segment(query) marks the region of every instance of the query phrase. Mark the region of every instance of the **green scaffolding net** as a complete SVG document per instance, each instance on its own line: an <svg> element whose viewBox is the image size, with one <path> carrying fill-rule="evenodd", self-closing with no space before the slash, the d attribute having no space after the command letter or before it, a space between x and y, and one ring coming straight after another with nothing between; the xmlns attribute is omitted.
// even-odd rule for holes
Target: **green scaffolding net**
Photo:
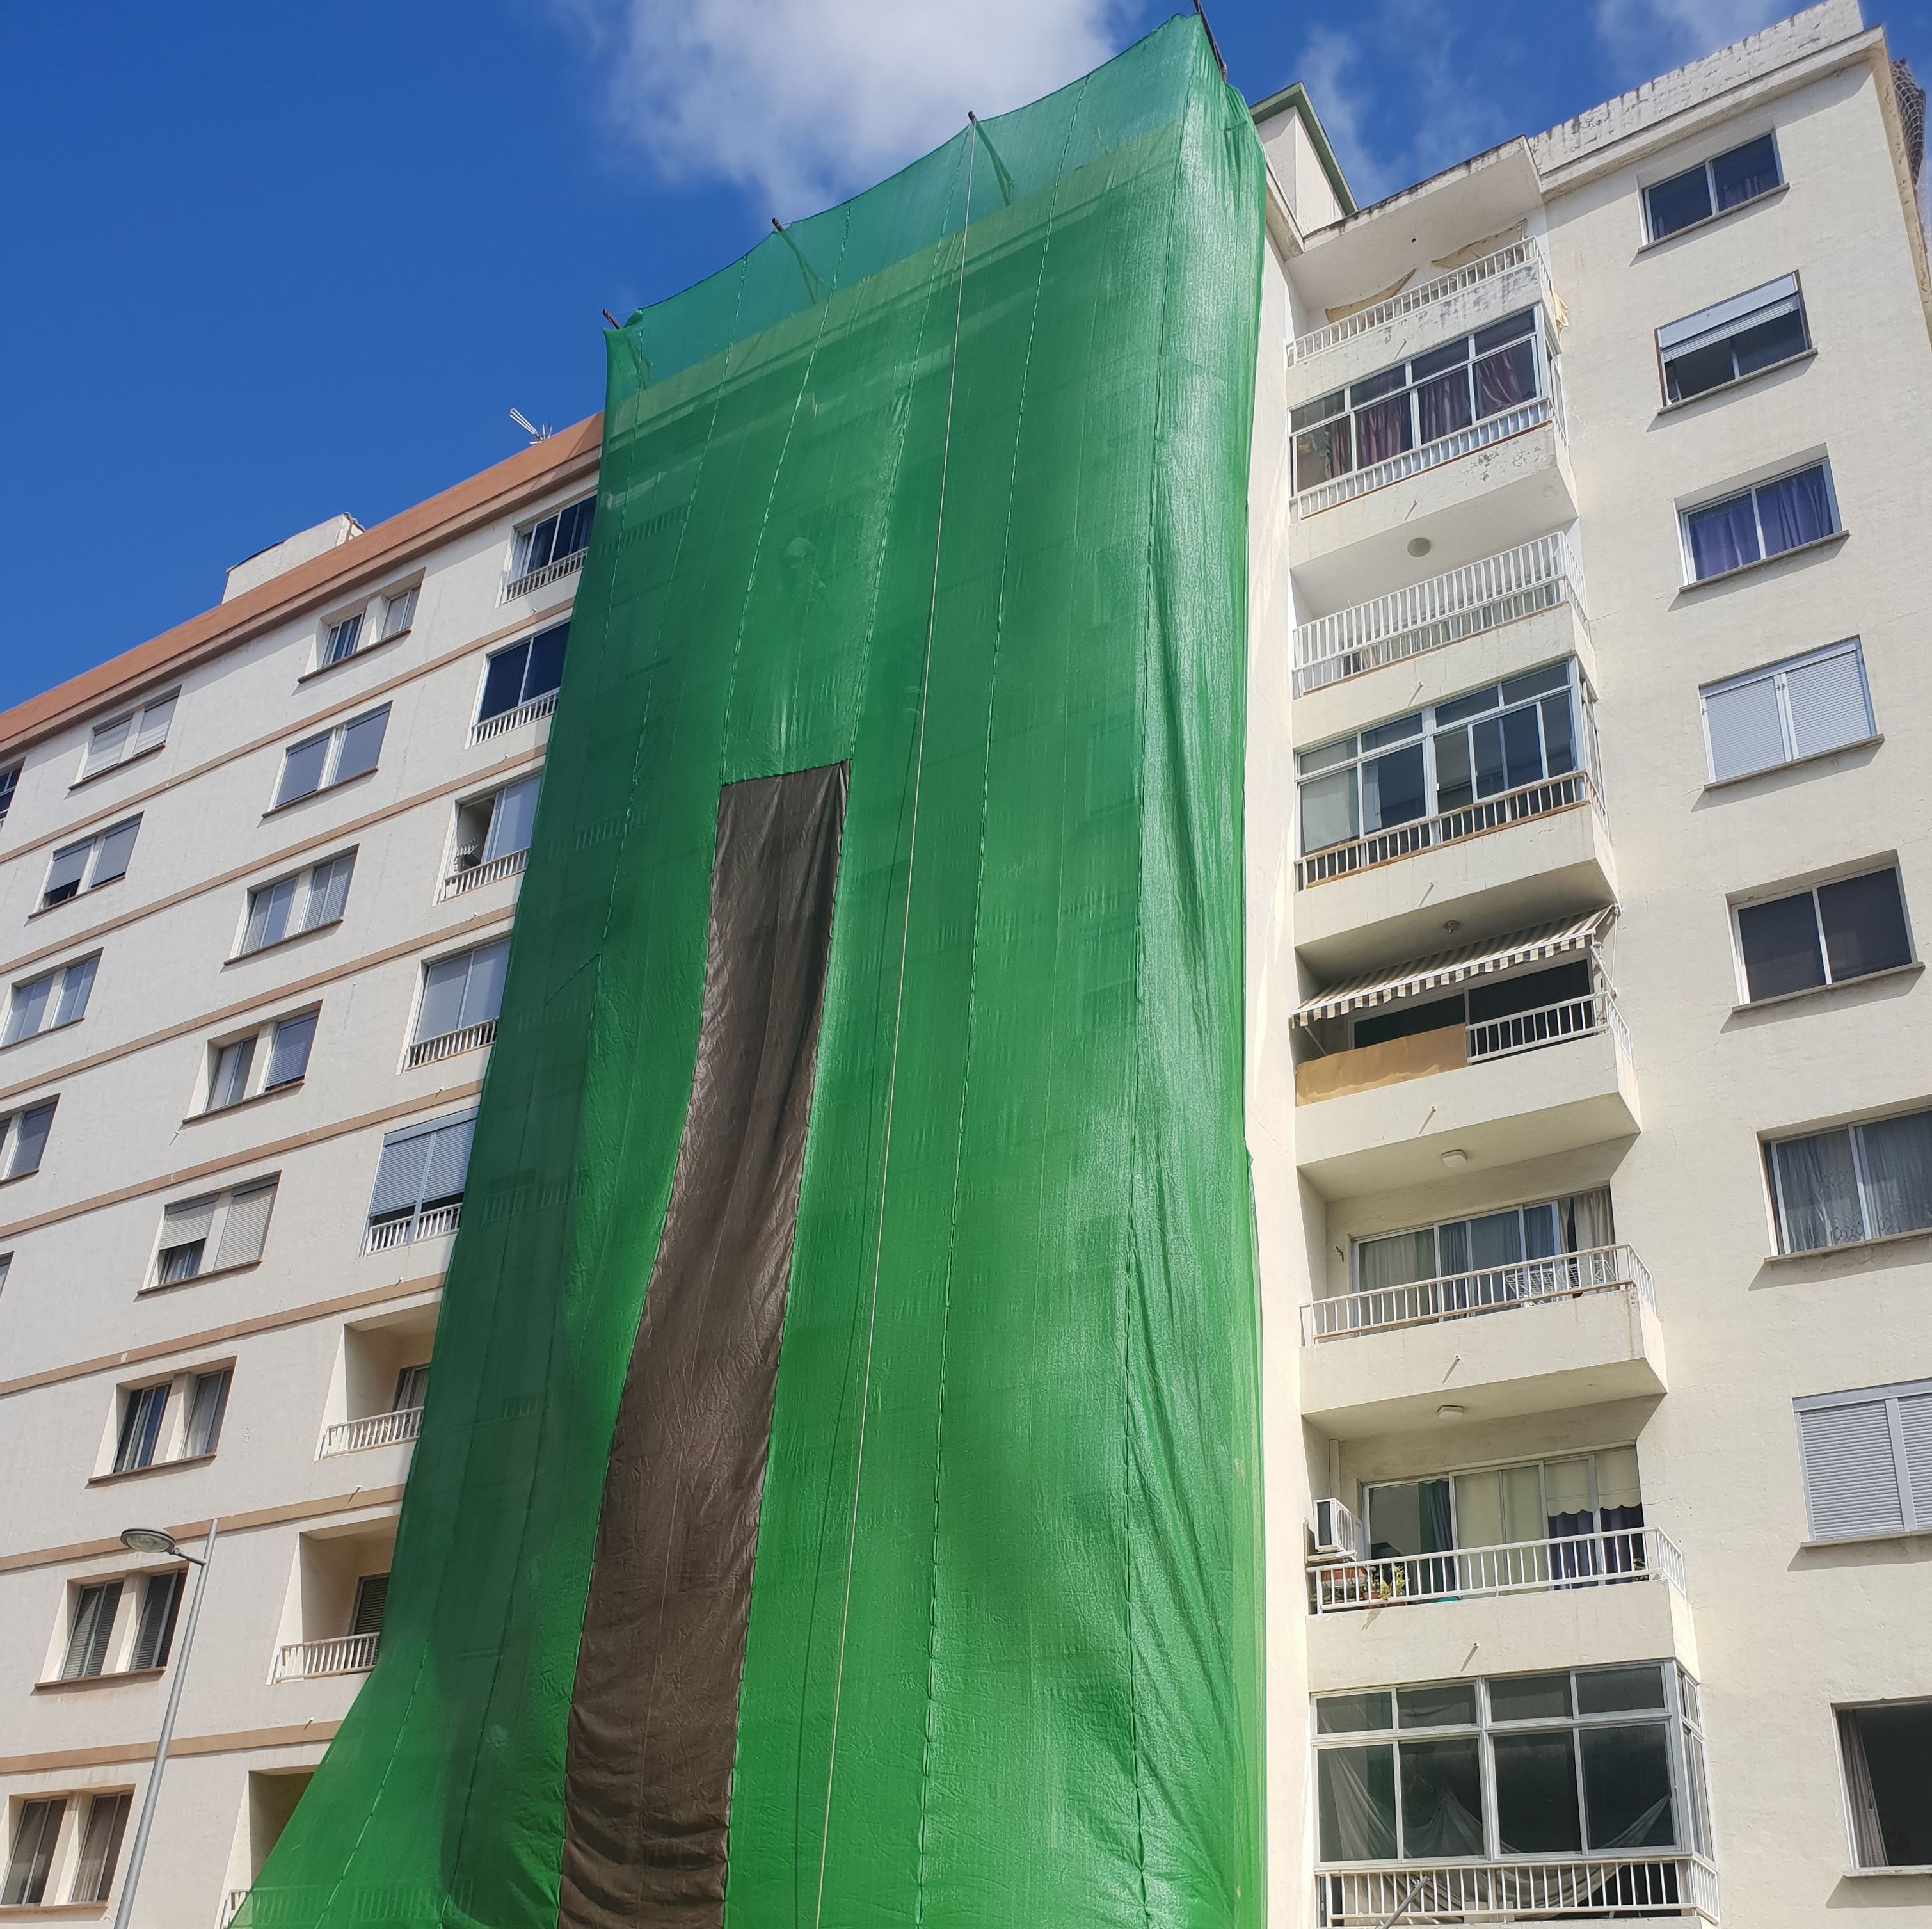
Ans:
<svg viewBox="0 0 1932 1929"><path fill-rule="evenodd" d="M379 1660L244 1905L240 1926L558 1924L1223 1925L1262 1921L1257 1316L1242 1109L1241 843L1246 508L1263 227L1262 153L1197 22L1180 17L1073 86L986 124L612 333L601 488L388 1599Z"/></svg>

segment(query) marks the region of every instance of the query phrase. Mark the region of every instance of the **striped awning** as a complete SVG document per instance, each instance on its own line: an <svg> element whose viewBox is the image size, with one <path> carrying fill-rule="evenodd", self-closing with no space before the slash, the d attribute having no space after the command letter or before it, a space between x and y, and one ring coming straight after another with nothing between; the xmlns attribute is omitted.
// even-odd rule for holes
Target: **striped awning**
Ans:
<svg viewBox="0 0 1932 1929"><path fill-rule="evenodd" d="M1576 918L1478 942L1424 958L1384 968L1326 987L1298 1010L1296 1021L1305 1025L1355 1010L1415 997L1531 963L1588 949L1615 915L1613 909L1593 910Z"/></svg>

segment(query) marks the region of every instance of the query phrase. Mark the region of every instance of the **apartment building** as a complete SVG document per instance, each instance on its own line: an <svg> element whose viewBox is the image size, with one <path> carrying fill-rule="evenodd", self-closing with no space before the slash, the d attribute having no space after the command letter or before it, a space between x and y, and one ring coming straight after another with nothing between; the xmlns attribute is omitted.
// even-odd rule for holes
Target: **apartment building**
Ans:
<svg viewBox="0 0 1932 1929"><path fill-rule="evenodd" d="M224 601L200 617L0 718L0 924L6 958L0 1026L0 1459L14 1473L0 1534L0 1772L8 1845L0 1915L102 1916L113 1900L196 1580L188 1559L124 1549L122 1528L160 1527L197 1559L220 1525L140 1900L142 1921L214 1924L248 1886L375 1657L394 1525L425 1391L442 1274L460 1216L464 1166L592 512L599 424L593 419L366 532L339 517L231 570Z"/></svg>
<svg viewBox="0 0 1932 1929"><path fill-rule="evenodd" d="M1260 1237L1267 1547L1268 1921L1336 1928L1558 1919L1932 1922L1932 1661L1924 1564L1932 1512L1932 1059L1914 934L1926 893L1931 681L1917 647L1932 290L1915 203L1923 100L1850 0L1832 0L1736 46L1359 210L1298 86L1255 108L1271 176L1250 524L1248 1124ZM596 476L592 422L366 532L340 519L242 566L208 615L0 719L0 916L11 991L0 1053L0 1454L17 1472L0 1531L1 1912L102 1916L112 1905L194 1574L180 1558L123 1550L120 1528L153 1524L214 1559L139 1913L169 1926L219 1924L245 1891L369 1666L449 1248Z"/></svg>

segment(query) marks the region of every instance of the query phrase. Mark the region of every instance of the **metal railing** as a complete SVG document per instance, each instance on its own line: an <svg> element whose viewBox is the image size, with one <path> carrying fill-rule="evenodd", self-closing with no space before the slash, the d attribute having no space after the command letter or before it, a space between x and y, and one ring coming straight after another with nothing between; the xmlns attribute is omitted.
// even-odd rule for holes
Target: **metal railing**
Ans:
<svg viewBox="0 0 1932 1929"><path fill-rule="evenodd" d="M515 599L580 571L587 551L580 550L507 581L500 594L500 604Z"/></svg>
<svg viewBox="0 0 1932 1929"><path fill-rule="evenodd" d="M1579 561L1568 532L1558 532L1304 625L1294 631L1294 692L1298 695L1485 632L1568 600L1582 614L1585 605Z"/></svg>
<svg viewBox="0 0 1932 1929"><path fill-rule="evenodd" d="M364 1252L367 1255L394 1250L420 1240L452 1235L458 1230L460 1219L461 1201L372 1224L368 1228Z"/></svg>
<svg viewBox="0 0 1932 1929"><path fill-rule="evenodd" d="M1318 1300L1302 1309L1304 1344L1365 1332L1435 1323L1610 1291L1635 1291L1642 1302L1656 1310L1654 1282L1640 1258L1628 1245L1618 1244Z"/></svg>
<svg viewBox="0 0 1932 1929"><path fill-rule="evenodd" d="M1392 826L1303 856L1297 862L1297 887L1304 888L1466 838L1504 829L1528 819L1590 804L1602 813L1601 795L1588 771L1578 770L1537 781L1436 815Z"/></svg>
<svg viewBox="0 0 1932 1929"><path fill-rule="evenodd" d="M274 1677L277 1681L294 1678L310 1678L370 1671L375 1664L380 1636L377 1633L344 1636L323 1640L284 1645L278 1651Z"/></svg>
<svg viewBox="0 0 1932 1929"><path fill-rule="evenodd" d="M462 867L459 854L459 868L444 879L439 896L442 900L523 872L526 865L528 852L524 849L504 854L496 858Z"/></svg>
<svg viewBox="0 0 1932 1929"><path fill-rule="evenodd" d="M1330 349L1455 295L1528 268L1539 285L1547 284L1547 270L1540 243L1526 237L1430 280L1294 339L1287 351L1289 366L1300 366Z"/></svg>
<svg viewBox="0 0 1932 1929"><path fill-rule="evenodd" d="M414 1069L491 1044L496 1034L497 1022L494 1018L418 1041L410 1046L406 1058L405 1069Z"/></svg>
<svg viewBox="0 0 1932 1929"><path fill-rule="evenodd" d="M1530 399L1447 436L1316 484L1294 496L1294 512L1299 520L1470 454L1480 449L1543 426L1552 420L1552 401L1547 394Z"/></svg>
<svg viewBox="0 0 1932 1929"><path fill-rule="evenodd" d="M398 1409L329 1426L325 1430L319 1451L320 1457L377 1448L415 1440L421 1432L422 1407Z"/></svg>
<svg viewBox="0 0 1932 1929"><path fill-rule="evenodd" d="M1490 1924L1643 1916L1694 1916L1714 1924L1718 1922L1718 1882L1715 1869L1701 1857L1685 1854L1577 1856L1470 1864L1420 1864L1400 1862L1323 1871L1317 1874L1318 1922L1326 1929L1390 1929L1390 1924Z"/></svg>
<svg viewBox="0 0 1932 1929"><path fill-rule="evenodd" d="M1312 1612L1318 1616L1341 1612L1661 1579L1688 1597L1683 1558L1675 1544L1656 1528L1639 1527L1426 1555L1324 1562L1309 1567Z"/></svg>
<svg viewBox="0 0 1932 1929"><path fill-rule="evenodd" d="M1468 1024L1467 1055L1472 1064L1532 1050L1571 1038L1592 1034L1610 1029L1612 998L1608 991L1600 988L1586 994L1497 1018Z"/></svg>
<svg viewBox="0 0 1932 1929"><path fill-rule="evenodd" d="M472 746L531 722L550 716L555 709L557 693L554 690L531 699L514 708L479 722L472 727Z"/></svg>

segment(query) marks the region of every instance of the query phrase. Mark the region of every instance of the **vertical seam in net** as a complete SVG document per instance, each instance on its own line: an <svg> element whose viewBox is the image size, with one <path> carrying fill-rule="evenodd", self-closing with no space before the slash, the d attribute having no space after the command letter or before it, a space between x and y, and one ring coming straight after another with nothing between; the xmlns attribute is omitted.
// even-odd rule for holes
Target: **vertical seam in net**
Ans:
<svg viewBox="0 0 1932 1929"><path fill-rule="evenodd" d="M887 1194L892 1118L902 1023L928 700L939 585L945 504L970 230L975 146L970 126L967 138L968 162L954 322L938 487L933 564L919 696L903 916L882 1138L881 1169L865 1352L860 1392L858 1426L838 1642L828 1744L826 1787L814 1916L814 1929L820 1929L854 1570Z"/></svg>

